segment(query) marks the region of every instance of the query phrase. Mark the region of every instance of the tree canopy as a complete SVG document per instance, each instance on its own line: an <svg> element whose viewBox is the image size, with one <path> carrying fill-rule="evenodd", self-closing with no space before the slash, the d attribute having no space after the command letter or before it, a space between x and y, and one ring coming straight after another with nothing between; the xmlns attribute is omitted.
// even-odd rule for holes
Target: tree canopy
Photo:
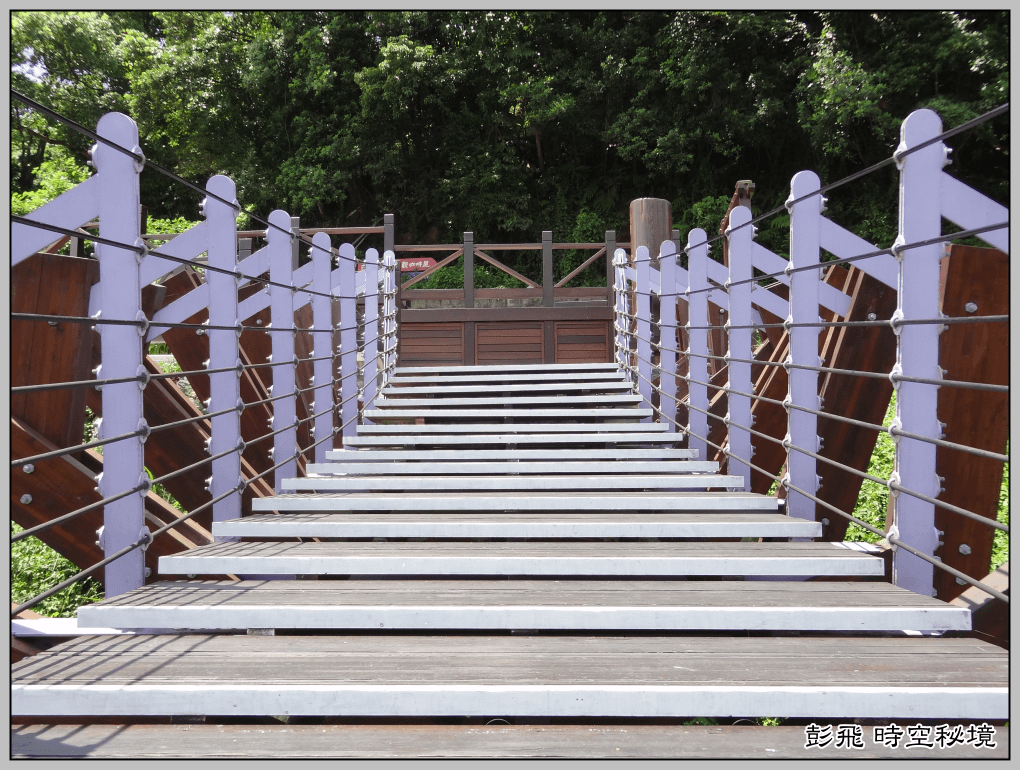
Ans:
<svg viewBox="0 0 1020 770"><path fill-rule="evenodd" d="M262 216L283 207L310 226L376 225L386 211L396 213L399 243L453 242L470 229L479 241L537 241L545 228L558 240L599 240L607 228L627 237L629 201L643 196L669 199L677 228L715 228L738 178L756 181L756 213L782 204L794 172L814 168L826 183L888 157L897 143L900 122L913 110L926 106L938 111L949 129L1008 100L1008 11L732 11L234 11L28 12L11 13L12 88L91 129L105 111L121 110L137 120L146 157L200 184L213 174L226 173L237 182L240 201ZM55 187L47 172L73 181L91 141L12 99L11 193L31 200ZM952 173L1000 201L1008 200L1008 115L955 137ZM829 206L841 223L886 246L895 234L895 174L892 169L834 191ZM196 217L197 194L155 173L143 173L143 203L159 218ZM765 225L760 236L767 244L772 228Z"/></svg>

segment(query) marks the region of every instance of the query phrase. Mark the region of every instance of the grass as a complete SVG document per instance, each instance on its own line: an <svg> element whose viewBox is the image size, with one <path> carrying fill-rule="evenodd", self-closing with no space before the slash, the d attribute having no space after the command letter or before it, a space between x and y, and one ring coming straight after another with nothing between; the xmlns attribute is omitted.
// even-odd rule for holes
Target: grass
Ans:
<svg viewBox="0 0 1020 770"><path fill-rule="evenodd" d="M79 570L75 565L35 537L29 537L11 545L11 601L17 604L37 595L76 574ZM101 600L103 596L101 584L91 578L85 578L31 608L36 612L46 617L73 617L80 606ZM22 527L11 521L11 535L24 531Z"/></svg>

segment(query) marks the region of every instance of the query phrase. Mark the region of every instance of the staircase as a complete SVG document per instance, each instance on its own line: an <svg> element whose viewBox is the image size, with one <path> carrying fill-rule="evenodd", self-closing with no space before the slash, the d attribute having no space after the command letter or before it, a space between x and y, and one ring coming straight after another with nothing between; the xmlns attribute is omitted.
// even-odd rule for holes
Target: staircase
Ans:
<svg viewBox="0 0 1020 770"><path fill-rule="evenodd" d="M866 544L816 542L821 524L785 516L778 499L742 492L743 480L677 446L682 437L656 421L615 364L398 369L344 449L327 453L328 463L307 465L307 477L283 481L284 494L254 501L254 515L213 525L220 542L161 558L159 572L170 579L79 610L80 627L189 630L193 633L82 637L12 667L15 715L170 716L255 717L284 715L404 719L485 716L516 720L775 716L810 719L997 720L1008 718L1007 653L993 645L949 633L970 630L968 611L885 583L885 561Z"/></svg>

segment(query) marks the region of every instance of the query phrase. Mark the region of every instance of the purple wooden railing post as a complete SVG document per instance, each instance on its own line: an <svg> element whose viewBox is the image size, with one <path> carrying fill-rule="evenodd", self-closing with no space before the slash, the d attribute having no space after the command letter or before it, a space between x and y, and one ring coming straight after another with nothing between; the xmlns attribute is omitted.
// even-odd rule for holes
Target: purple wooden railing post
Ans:
<svg viewBox="0 0 1020 770"><path fill-rule="evenodd" d="M274 472L275 491L280 494L283 478L296 477L296 439L297 429L295 375L296 371L293 274L294 266L290 217L283 210L275 210L270 215L267 231L271 280L275 285L270 286L272 361L276 365L272 366L272 396L277 397L286 394L291 396L273 401L272 431L287 429L275 435L272 453L274 465L281 464Z"/></svg>
<svg viewBox="0 0 1020 770"><path fill-rule="evenodd" d="M379 255L377 249L368 249L366 253L365 272L364 338L363 357L363 409L369 408L377 392L379 345L380 334L378 301L379 291Z"/></svg>
<svg viewBox="0 0 1020 770"><path fill-rule="evenodd" d="M793 201L820 189L819 177L813 171L801 171L791 181L791 194L786 205L791 215L790 248L790 269L819 265L820 216L823 204L822 195L814 195L797 203ZM787 446L787 470L783 480L817 497L818 488L817 465L814 458L789 448L791 444L818 453L817 415L787 407L789 427L783 444ZM816 324L819 320L819 270L802 270L790 273L789 322ZM819 357L819 326L789 328L790 350L786 363L804 366L820 366L822 362ZM819 411L818 372L787 367L788 377L788 402ZM787 514L811 520L816 520L816 504L800 493L789 491L787 499Z"/></svg>
<svg viewBox="0 0 1020 770"><path fill-rule="evenodd" d="M345 243L338 246L339 260L338 265L339 281L335 291L338 293L340 308L341 342L339 351L341 364L340 375L341 386L340 391L341 412L340 417L341 431L344 438L355 436L357 431L358 399L357 329L358 325L357 300L356 296L357 284L355 250L351 244Z"/></svg>
<svg viewBox="0 0 1020 770"><path fill-rule="evenodd" d="M243 446L240 433L240 411L243 407L240 391L241 365L238 350L241 323L238 317L237 276L232 274L237 268L236 208L211 196L216 196L237 205L235 183L225 176L213 176L205 186L210 195L204 201L208 238L208 265L230 273L208 270L205 277L208 288L209 325L208 331L210 356L207 369L238 367L232 371L214 372L209 375L210 396L209 411L215 412L234 407L234 411L212 417L209 453L214 455ZM239 451L213 460L208 485L213 499L233 489L241 490L244 486ZM223 521L242 517L240 492L213 503L213 521ZM234 540L238 538L217 536L215 540Z"/></svg>
<svg viewBox="0 0 1020 770"><path fill-rule="evenodd" d="M645 402L643 406L652 407L652 371L651 360L652 356L651 335L650 284L650 254L647 246L639 246L635 253L636 295L635 304L637 347L637 379L638 389ZM651 422L653 417L641 418L641 422Z"/></svg>
<svg viewBox="0 0 1020 770"><path fill-rule="evenodd" d="M751 427L751 398L747 394L752 392L750 360L752 356L751 335L751 297L752 257L754 227L749 223L752 217L750 209L740 206L731 213L729 226L726 233L729 244L729 275L726 287L729 295L729 311L725 325L727 332L728 348L725 356L728 374L727 414L724 419L728 429L728 451L727 474L743 475L745 492L750 490L750 463L752 454L751 433L737 426Z"/></svg>
<svg viewBox="0 0 1020 770"><path fill-rule="evenodd" d="M326 461L325 453L333 449L332 442L325 440L327 436L334 434L334 410L325 408L333 401L333 360L332 341L333 337L332 302L330 298L332 258L330 236L325 233L316 233L312 240L311 254L313 265L313 278L312 287L315 293L311 297L313 320L313 357L317 359L313 363L313 389L312 413L316 415L313 422L314 461L321 464Z"/></svg>
<svg viewBox="0 0 1020 770"><path fill-rule="evenodd" d="M142 492L105 504L101 542L104 552L108 556L134 543L148 531L144 520L144 499L150 483L144 468L144 438L109 443L103 449L103 471L99 481L100 495L110 497L141 485ZM100 237L141 247L139 174L144 164L103 143L98 143L91 151L98 174ZM139 288L139 268L144 254L106 244L95 245L100 267L100 319L144 321ZM103 355L97 379L134 378L147 374L142 362L143 327L129 325L99 324ZM100 439L146 428L143 416L143 382L106 384L102 389L103 416L100 426ZM135 549L105 567L105 593L108 599L144 585L144 554L142 549ZM109 113L99 120L97 131L99 135L139 155L138 130L135 122L121 113Z"/></svg>
<svg viewBox="0 0 1020 770"><path fill-rule="evenodd" d="M896 321L939 319L939 280L941 247L939 243L904 250L900 247L940 236L939 186L941 171L946 159L945 146L939 141L901 158L898 154L939 135L942 121L932 110L917 110L901 125L901 141L896 153L900 176L899 232L892 251L900 263L898 305L892 321L897 337L897 358L892 377L896 391L896 416L892 425L903 430L930 438L939 438L941 431L937 416L937 385L899 381L895 375L931 379L942 379L938 364L939 326L931 323L900 325ZM894 470L889 482L934 498L942 491L936 473L936 446L905 437L897 437ZM889 533L921 552L933 555L939 544L932 504L893 489L894 521ZM923 595L933 595L933 566L898 547L893 554L893 579L896 584Z"/></svg>
<svg viewBox="0 0 1020 770"><path fill-rule="evenodd" d="M396 364L397 333L396 300L396 289L397 277L396 273L397 261L394 253L391 249L384 252L384 298L383 305L384 309L383 322L384 335L383 340L383 357L384 365L382 383L384 387L392 377Z"/></svg>
<svg viewBox="0 0 1020 770"><path fill-rule="evenodd" d="M706 232L698 227L689 231L686 251L688 258L688 286L685 292L688 304L688 384L689 400L688 421L688 448L697 450L697 459L703 460L707 459L708 418L709 402L707 392L708 373L707 360L704 356L708 356L708 330L703 328L708 322L708 294L705 290L708 285L707 273L708 247Z"/></svg>
<svg viewBox="0 0 1020 770"><path fill-rule="evenodd" d="M676 265L677 254L676 245L671 239L663 242L660 248L659 331L660 409L661 420L669 426L668 432L676 432L676 377L678 356L677 352L676 315L677 296Z"/></svg>
<svg viewBox="0 0 1020 770"><path fill-rule="evenodd" d="M627 302L626 292L627 284L625 269L627 261L625 250L616 248L613 258L615 300L614 313L614 327L615 331L614 350L614 356L617 364L629 372L629 349L625 349L624 344L629 326L629 320L626 316Z"/></svg>

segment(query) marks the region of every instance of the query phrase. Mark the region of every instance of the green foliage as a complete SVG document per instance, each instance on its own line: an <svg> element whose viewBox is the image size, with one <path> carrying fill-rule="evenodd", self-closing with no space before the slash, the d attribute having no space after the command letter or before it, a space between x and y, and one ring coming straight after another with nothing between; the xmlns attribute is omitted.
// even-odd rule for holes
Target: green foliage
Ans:
<svg viewBox="0 0 1020 770"><path fill-rule="evenodd" d="M28 537L11 545L11 601L18 604L41 593L78 573L80 569L35 537ZM103 599L101 584L91 578L87 577L32 607L33 611L48 617L73 617L79 606ZM20 533L24 529L11 521L11 535Z"/></svg>
<svg viewBox="0 0 1020 770"><path fill-rule="evenodd" d="M555 240L600 241L608 228L627 241L629 201L648 196L670 199L682 241L695 225L714 235L737 178L756 180L755 213L771 210L784 202L793 173L814 167L825 183L886 158L897 143L899 123L915 108L931 107L952 127L1008 99L1008 11L375 11L210 11L16 12L12 14L12 82L14 87L90 128L108 109L126 110L138 123L146 157L199 183L220 172L236 180L239 200L262 216L282 207L309 225L372 225L386 212L396 213L399 243L454 243L469 229L479 242L537 242L543 229L553 229ZM32 176L60 148L80 166L90 141L12 101L12 194L46 188ZM830 217L881 247L895 235L896 170L888 169L831 192ZM1009 199L1009 120L1005 117L953 138L953 174L1000 201ZM153 218L194 220L201 195L148 170L142 174L143 200ZM782 255L788 235L783 214L760 225L759 242ZM559 253L554 271L558 280L581 262L581 253ZM534 278L531 255L507 255L507 265ZM591 268L571 285L599 285L603 268ZM452 272L435 283L455 283Z"/></svg>
<svg viewBox="0 0 1020 770"><path fill-rule="evenodd" d="M11 193L11 214L22 216L32 211L89 178L89 170L63 152L48 153L50 159L42 162L33 172L36 183L33 188L19 193Z"/></svg>
<svg viewBox="0 0 1020 770"><path fill-rule="evenodd" d="M853 516L880 530L884 530L889 496L887 487L865 479L862 484ZM888 479L893 471L895 452L895 445L891 436L883 431L879 435L866 473L879 478ZM844 539L848 541L879 542L882 537L851 522ZM882 424L888 428L895 416L896 396L894 392Z"/></svg>
<svg viewBox="0 0 1020 770"><path fill-rule="evenodd" d="M1007 532L996 529L994 533L993 547L989 570L990 573L1009 560L1009 536ZM997 519L1001 524L1009 525L1009 466L1007 462L1004 466L1004 471L1000 489ZM1007 445L1007 455L1009 450Z"/></svg>

